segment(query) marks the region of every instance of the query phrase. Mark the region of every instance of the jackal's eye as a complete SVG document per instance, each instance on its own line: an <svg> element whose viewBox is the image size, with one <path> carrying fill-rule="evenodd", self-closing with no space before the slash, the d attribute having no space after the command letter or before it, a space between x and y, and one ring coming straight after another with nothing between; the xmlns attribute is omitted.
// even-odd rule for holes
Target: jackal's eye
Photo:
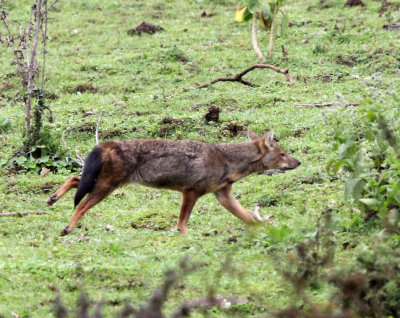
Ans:
<svg viewBox="0 0 400 318"><path fill-rule="evenodd" d="M283 153L280 154L282 158L283 157L286 155Z"/></svg>

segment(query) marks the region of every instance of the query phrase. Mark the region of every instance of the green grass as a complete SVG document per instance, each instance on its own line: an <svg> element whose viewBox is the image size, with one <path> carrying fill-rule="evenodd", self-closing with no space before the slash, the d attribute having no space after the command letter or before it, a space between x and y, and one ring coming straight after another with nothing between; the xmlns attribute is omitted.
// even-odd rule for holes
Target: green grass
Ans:
<svg viewBox="0 0 400 318"><path fill-rule="evenodd" d="M336 101L335 93L341 93L348 102L361 102L366 94L362 79L381 71L391 90L400 90L394 68L399 67L398 46L399 33L382 30L382 25L392 21L388 15L378 19L379 1L365 0L366 7L344 8L344 1L333 1L334 5L324 10L318 1L289 1L285 8L292 25L285 36L276 38L274 56L269 63L288 69L297 82L289 85L284 76L269 70L254 70L245 77L260 86L252 88L236 83L219 83L202 90L190 89L217 77L236 74L257 61L251 42L248 24L237 24L234 20L235 1L59 1L49 16L49 35L45 89L59 97L50 104L54 114L54 123L48 124L56 142L62 145L61 136L64 130L73 125L96 126L97 115L82 117L90 110L104 111L99 134L113 140L140 138L195 139L212 143L246 140L246 133L233 138L225 127L232 121L261 133L273 128L280 144L303 163L297 170L272 176L252 175L234 185L234 193L245 207L252 209L258 202L271 206L261 208L261 214L275 214L272 225L278 229L288 226L287 235L275 240L268 240L267 228L261 227L248 231L240 221L222 208L211 194L198 200L189 222L189 235L183 236L168 230L176 224L181 197L179 193L134 186L121 188L97 206L80 221L80 226L65 238L58 236L73 213L72 191L52 207L46 207L47 197L71 175L67 171L40 176L33 172L8 175L3 167L0 177L0 212L46 210L50 215L0 218L0 314L9 317L12 311L22 317L51 317L51 301L56 296L52 287L57 287L67 305L72 308L82 287L94 299L106 299L105 311L107 318L119 311L127 300L139 306L160 283L166 270L174 267L186 255L205 265L184 280L183 287L172 292L167 303L167 313L183 300L206 295L211 285L218 294L250 299L253 303L251 314L271 313L290 304L292 290L279 274L271 253L284 259L285 248L314 234L319 216L330 206L335 210L334 237L337 244L336 265L351 262L354 249L342 250L342 242L357 244L370 241L377 229L350 224L357 210L343 201L343 181L328 179L325 165L333 155L328 134L331 129L324 119L328 109L293 107L297 103ZM11 119L11 129L0 133L0 160L9 158L21 146L24 123L24 104L20 101L12 102L19 86L10 50L0 47L0 86L6 83L14 86L0 92L0 121ZM96 143L93 131L72 130L67 136L68 145L86 154ZM143 21L161 26L166 30L153 35L129 36L126 32ZM26 21L30 5L29 1L19 1L9 9L13 21ZM206 123L203 116L212 103L221 108L220 123ZM322 302L329 298L329 288L322 286L311 293L314 300ZM74 93L76 86L89 84L96 88L95 92ZM182 120L182 125L165 127L161 122L166 117ZM260 46L265 54L268 46L268 33L260 32ZM213 316L245 315L223 311L209 312ZM216 15L210 18L202 18L198 15L203 10ZM282 60L281 45L289 52L288 61ZM45 183L54 186L50 192L46 191ZM84 233L89 240L78 240ZM233 269L227 271L225 262Z"/></svg>

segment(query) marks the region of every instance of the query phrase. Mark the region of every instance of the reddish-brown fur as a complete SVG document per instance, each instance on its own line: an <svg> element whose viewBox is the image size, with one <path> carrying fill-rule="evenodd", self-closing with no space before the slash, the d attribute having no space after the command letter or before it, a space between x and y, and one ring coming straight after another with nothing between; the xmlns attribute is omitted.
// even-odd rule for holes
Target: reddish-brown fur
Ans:
<svg viewBox="0 0 400 318"><path fill-rule="evenodd" d="M301 163L289 155L273 140L273 132L271 131L261 138L253 132L249 131L249 142L241 143L225 143L214 145L193 141L146 140L142 139L119 142L105 142L95 147L86 160L82 178L73 175L48 201L49 206L61 198L70 188L78 188L75 201L78 206L68 226L60 233L65 235L71 232L79 220L88 210L106 197L117 188L130 183L137 183L152 187L169 189L182 192L183 196L179 219L177 225L180 232L186 235L188 221L192 210L198 198L207 193L214 193L219 203L245 223L253 223L263 221L259 214L243 208L231 193L232 184L242 178L254 172L270 169L294 169ZM81 203L80 200L88 193L87 197Z"/></svg>

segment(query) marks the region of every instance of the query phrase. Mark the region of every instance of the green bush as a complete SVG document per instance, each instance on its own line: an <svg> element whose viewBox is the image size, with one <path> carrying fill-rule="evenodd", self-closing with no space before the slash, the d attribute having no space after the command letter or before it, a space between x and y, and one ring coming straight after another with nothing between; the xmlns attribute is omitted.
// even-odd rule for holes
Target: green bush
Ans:
<svg viewBox="0 0 400 318"><path fill-rule="evenodd" d="M368 88L368 94L359 108L340 107L328 116L333 128L332 136L334 143L333 150L337 155L328 163L328 169L336 173L341 173L346 178L345 191L345 200L353 199L364 214L364 218L368 220L377 216L386 223L387 228L396 232L400 230L400 226L398 217L400 204L400 144L399 140L400 122L400 99L394 94L387 90L391 84L383 84L379 73L365 83Z"/></svg>

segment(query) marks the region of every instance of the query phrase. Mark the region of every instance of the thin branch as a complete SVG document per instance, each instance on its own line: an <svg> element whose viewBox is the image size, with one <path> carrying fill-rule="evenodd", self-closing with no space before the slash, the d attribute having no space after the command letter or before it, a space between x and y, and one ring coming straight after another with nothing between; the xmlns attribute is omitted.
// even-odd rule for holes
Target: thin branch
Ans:
<svg viewBox="0 0 400 318"><path fill-rule="evenodd" d="M272 58L274 41L275 35L276 19L277 21L276 17L278 10L278 5L276 5L273 14L273 18L271 27L270 32L269 47L268 52L268 56L270 59Z"/></svg>
<svg viewBox="0 0 400 318"><path fill-rule="evenodd" d="M253 47L261 63L265 63L265 58L262 53L258 45L258 38L257 40L258 34L257 18L256 14L254 14L252 20L252 39Z"/></svg>
<svg viewBox="0 0 400 318"><path fill-rule="evenodd" d="M33 91L35 85L34 81L34 77L36 72L35 68L36 64L36 58L35 60L37 50L37 46L41 27L42 12L42 4L41 0L37 0L35 4L36 6L36 26L33 43L31 51L31 55L30 60L28 58L28 93L27 91L28 98L26 104L26 116L25 121L26 131L30 130L31 108L31 103Z"/></svg>
<svg viewBox="0 0 400 318"><path fill-rule="evenodd" d="M74 160L74 158L71 158L72 160L78 164L83 167L84 165L85 160L84 159L80 154L76 146L74 149L75 150L75 154L78 159L79 160Z"/></svg>
<svg viewBox="0 0 400 318"><path fill-rule="evenodd" d="M284 61L285 60L289 59L288 58L288 53L286 49L282 43L281 47Z"/></svg>
<svg viewBox="0 0 400 318"><path fill-rule="evenodd" d="M97 123L95 135L96 141L96 145L100 144L99 143L98 133L101 119L102 115L102 111L103 113L102 109L99 114L98 120Z"/></svg>
<svg viewBox="0 0 400 318"><path fill-rule="evenodd" d="M75 152L76 158L71 157L72 162L73 161L82 167L83 167L84 163L84 159L83 158L79 153L77 148L74 148ZM64 130L64 131L62 134L62 140L65 147L67 149L71 151L71 149L67 144L65 140L66 133L77 128L78 127L72 126L71 126Z"/></svg>
<svg viewBox="0 0 400 318"><path fill-rule="evenodd" d="M50 4L49 10L51 10L55 4L56 4L58 0L54 0L51 5Z"/></svg>
<svg viewBox="0 0 400 318"><path fill-rule="evenodd" d="M47 33L48 17L48 13L47 0L44 0L44 9L45 7L44 14L44 34L42 29L43 45L43 51L42 78L42 83L41 87L42 93L44 88L45 61L46 51Z"/></svg>
<svg viewBox="0 0 400 318"><path fill-rule="evenodd" d="M295 107L320 107L335 106L340 104L337 102L322 102L324 103L320 103L302 104L295 104ZM346 103L346 106L358 106L362 105L358 102L353 102L355 103Z"/></svg>
<svg viewBox="0 0 400 318"><path fill-rule="evenodd" d="M44 214L49 214L49 212L41 211L26 211L22 212L14 212L0 213L0 217L4 217L15 216L21 217L26 215L35 214L43 215Z"/></svg>
<svg viewBox="0 0 400 318"><path fill-rule="evenodd" d="M284 70L281 69L273 65L265 64L255 64L238 74L237 74L233 77L228 77L226 78L222 77L215 79L210 82L206 84L201 85L197 87L198 89L203 88L205 88L219 82L223 81L238 82L248 86L255 87L255 85L250 82L247 81L242 78L245 75L249 72L257 68L266 68L271 69L286 76L287 80L291 83L295 82L291 77L288 71L288 69Z"/></svg>

